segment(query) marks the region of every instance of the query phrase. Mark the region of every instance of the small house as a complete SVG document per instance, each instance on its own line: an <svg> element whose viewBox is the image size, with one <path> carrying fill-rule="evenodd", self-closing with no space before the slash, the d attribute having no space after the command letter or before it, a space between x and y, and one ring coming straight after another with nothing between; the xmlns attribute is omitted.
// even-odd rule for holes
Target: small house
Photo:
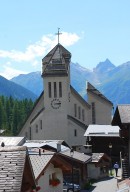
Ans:
<svg viewBox="0 0 130 192"><path fill-rule="evenodd" d="M109 172L109 170L111 163L111 158L107 155L104 153L93 153L92 156L92 160L89 164L88 162L88 177L92 179L98 179L103 178L107 176L108 176Z"/></svg>
<svg viewBox="0 0 130 192"><path fill-rule="evenodd" d="M71 168L69 164L61 158L57 156L56 156L54 152L46 151L44 151L40 149L38 151L35 149L34 149L29 152L29 154L30 158L33 169L36 182L39 187L40 185L40 190L39 192L47 191L48 192L59 192L63 191L63 172L69 172Z"/></svg>

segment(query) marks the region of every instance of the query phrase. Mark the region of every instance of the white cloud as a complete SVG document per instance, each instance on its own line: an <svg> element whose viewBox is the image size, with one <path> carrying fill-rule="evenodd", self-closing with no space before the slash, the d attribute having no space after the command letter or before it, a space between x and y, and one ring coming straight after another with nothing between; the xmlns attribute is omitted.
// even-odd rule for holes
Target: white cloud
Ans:
<svg viewBox="0 0 130 192"><path fill-rule="evenodd" d="M48 34L50 35L43 36L40 41L37 42L28 46L24 52L15 50L8 51L2 50L0 50L0 58L7 58L17 62L21 62L23 61L28 62L32 62L32 65L36 65L36 61L33 61L37 58L41 56L43 56L53 47L57 44L58 39L56 35ZM60 35L60 43L65 46L70 46L77 42L80 38L77 34L73 33L62 32L62 35Z"/></svg>
<svg viewBox="0 0 130 192"><path fill-rule="evenodd" d="M6 78L6 79L10 79L14 77L19 75L20 74L27 74L27 72L19 70L17 70L13 68L6 66L4 66L4 71L2 72L0 72L0 75Z"/></svg>

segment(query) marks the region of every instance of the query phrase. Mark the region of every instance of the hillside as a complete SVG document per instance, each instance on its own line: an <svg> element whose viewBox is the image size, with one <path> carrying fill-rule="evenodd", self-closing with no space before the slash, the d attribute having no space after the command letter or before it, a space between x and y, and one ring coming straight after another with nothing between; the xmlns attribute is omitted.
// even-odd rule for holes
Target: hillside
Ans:
<svg viewBox="0 0 130 192"><path fill-rule="evenodd" d="M114 64L112 64L110 60L107 59L103 62L101 62L92 70L87 69L83 67L77 63L71 63L70 67L71 69L71 83L74 88L84 97L85 97L86 93L86 81L88 81L91 83L98 89L110 100L114 103L114 105L126 103L130 103L130 96L129 98L130 92L130 72L129 74L130 68L130 62L128 62L116 67ZM33 92L34 92L38 97L43 89L43 84L40 72L34 72L24 75L20 75L10 80L21 85ZM83 74L79 76L79 74Z"/></svg>
<svg viewBox="0 0 130 192"><path fill-rule="evenodd" d="M32 92L25 88L20 85L17 84L13 82L8 80L5 78L1 76L0 77L0 95L3 95L8 97L11 96L16 99L21 100L26 98L28 99L32 99L33 101L36 100L37 96Z"/></svg>

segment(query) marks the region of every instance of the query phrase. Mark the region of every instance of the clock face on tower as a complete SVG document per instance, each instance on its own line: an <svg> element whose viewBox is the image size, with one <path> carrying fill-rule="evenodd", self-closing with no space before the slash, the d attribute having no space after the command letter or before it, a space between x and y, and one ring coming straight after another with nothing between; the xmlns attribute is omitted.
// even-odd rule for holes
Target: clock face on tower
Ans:
<svg viewBox="0 0 130 192"><path fill-rule="evenodd" d="M61 101L58 99L56 98L52 100L51 103L51 107L54 109L59 109L61 105Z"/></svg>

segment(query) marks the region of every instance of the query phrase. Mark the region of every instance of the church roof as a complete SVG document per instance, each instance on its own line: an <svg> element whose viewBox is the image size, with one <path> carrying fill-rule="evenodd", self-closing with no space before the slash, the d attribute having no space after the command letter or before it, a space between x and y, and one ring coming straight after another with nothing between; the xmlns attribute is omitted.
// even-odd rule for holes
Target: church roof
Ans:
<svg viewBox="0 0 130 192"><path fill-rule="evenodd" d="M70 85L70 88L73 93L79 98L77 99L81 99L80 100L83 104L89 108L90 108L90 105L86 102L88 101L85 101L77 91Z"/></svg>
<svg viewBox="0 0 130 192"><path fill-rule="evenodd" d="M92 85L88 82L87 85L87 92L89 92L101 98L110 104L113 105L113 103L109 100L98 90Z"/></svg>
<svg viewBox="0 0 130 192"><path fill-rule="evenodd" d="M59 43L42 59L43 69L42 76L53 75L67 75L68 73L68 66L70 62L71 57L71 53L66 49Z"/></svg>

